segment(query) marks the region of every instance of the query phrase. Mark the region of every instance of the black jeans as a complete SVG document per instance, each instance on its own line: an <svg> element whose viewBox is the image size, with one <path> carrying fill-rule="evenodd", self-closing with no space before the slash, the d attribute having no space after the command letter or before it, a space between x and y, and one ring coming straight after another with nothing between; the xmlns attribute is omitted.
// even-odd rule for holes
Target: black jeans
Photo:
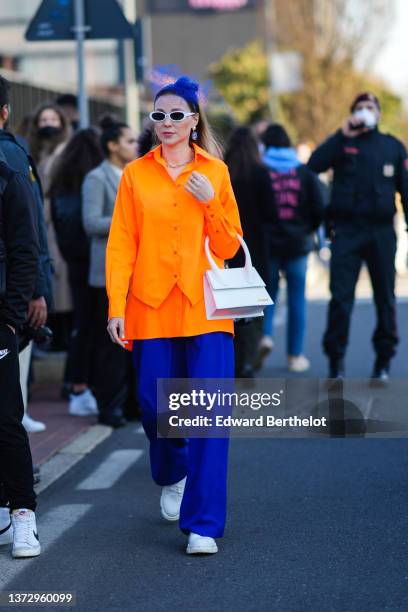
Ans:
<svg viewBox="0 0 408 612"><path fill-rule="evenodd" d="M27 434L21 422L24 412L23 400L20 385L17 339L13 332L4 323L0 323L0 484L0 505L4 506L8 501L11 509L24 508L35 510L36 504L36 497L33 487L33 470L31 453Z"/></svg>
<svg viewBox="0 0 408 612"><path fill-rule="evenodd" d="M372 337L373 346L380 362L387 363L395 354L399 340L397 332L394 286L395 282L395 269L396 235L392 224L380 225L350 225L336 226L332 247L330 278L330 288L332 296L329 307L327 326L323 341L323 348L329 357L337 359L344 357L348 340L351 315L354 302L355 288L362 264L366 262L372 285L377 316L377 324Z"/></svg>
<svg viewBox="0 0 408 612"><path fill-rule="evenodd" d="M258 345L262 335L263 317L257 317L245 323L240 320L235 325L234 349L235 359L235 377L239 378L247 376L249 372L253 371L254 361L258 351Z"/></svg>
<svg viewBox="0 0 408 612"><path fill-rule="evenodd" d="M105 288L91 288L91 300L93 320L93 327L95 335L93 372L94 376L93 383L95 395L101 416L108 416L113 414L124 413L132 393L134 384L134 377L131 357L131 353L112 342L107 331L108 313L108 300Z"/></svg>
<svg viewBox="0 0 408 612"><path fill-rule="evenodd" d="M91 292L88 284L89 260L83 261L67 261L68 273L73 305L73 329L70 342L67 359L68 363L67 367L69 375L69 382L76 384L90 384L91 372L90 364L91 364L94 337L93 322L93 317L91 311Z"/></svg>

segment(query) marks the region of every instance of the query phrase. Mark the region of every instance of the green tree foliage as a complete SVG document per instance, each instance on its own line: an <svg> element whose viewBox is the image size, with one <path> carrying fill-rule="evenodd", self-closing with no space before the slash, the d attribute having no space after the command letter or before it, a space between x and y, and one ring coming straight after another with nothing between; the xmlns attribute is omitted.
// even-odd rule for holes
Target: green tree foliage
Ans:
<svg viewBox="0 0 408 612"><path fill-rule="evenodd" d="M267 60L260 42L254 41L242 49L237 49L227 53L219 62L210 66L209 74L227 103L231 108L237 121L244 123L250 123L267 116L269 111L268 100L269 93L268 89Z"/></svg>

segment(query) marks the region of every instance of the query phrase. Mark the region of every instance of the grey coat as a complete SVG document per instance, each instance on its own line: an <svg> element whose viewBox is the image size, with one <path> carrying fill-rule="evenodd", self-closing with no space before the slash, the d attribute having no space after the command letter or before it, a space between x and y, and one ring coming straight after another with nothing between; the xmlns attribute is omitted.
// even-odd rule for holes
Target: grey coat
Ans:
<svg viewBox="0 0 408 612"><path fill-rule="evenodd" d="M90 252L90 261L89 284L94 287L105 287L105 256L108 237L120 178L112 168L109 162L105 160L96 168L86 175L82 188L82 211L84 228L91 241Z"/></svg>

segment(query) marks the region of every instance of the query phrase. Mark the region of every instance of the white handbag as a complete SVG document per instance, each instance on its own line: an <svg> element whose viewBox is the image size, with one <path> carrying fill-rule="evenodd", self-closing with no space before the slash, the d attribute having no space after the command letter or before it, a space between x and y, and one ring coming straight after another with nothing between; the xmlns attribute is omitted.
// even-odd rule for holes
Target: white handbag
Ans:
<svg viewBox="0 0 408 612"><path fill-rule="evenodd" d="M265 288L265 283L252 265L251 258L247 245L241 236L236 234L245 254L245 266L241 268L219 268L211 255L209 245L209 236L205 240L205 250L211 269L206 271L204 275L204 295L207 320L248 318L263 316L263 311L266 306L274 304Z"/></svg>

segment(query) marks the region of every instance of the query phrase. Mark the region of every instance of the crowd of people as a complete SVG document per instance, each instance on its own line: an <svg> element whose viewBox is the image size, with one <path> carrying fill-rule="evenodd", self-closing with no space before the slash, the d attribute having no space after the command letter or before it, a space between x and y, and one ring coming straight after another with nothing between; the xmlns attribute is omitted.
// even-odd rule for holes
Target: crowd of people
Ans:
<svg viewBox="0 0 408 612"><path fill-rule="evenodd" d="M26 431L42 431L47 425L32 419L26 411L32 353L51 343L49 350L67 350L62 392L67 396L69 414L76 417L98 415L99 422L117 428L139 413L150 442L152 477L162 487L161 512L168 521L180 520L181 530L189 536L188 554L217 552L214 538L222 537L226 512L227 439L190 440L188 445L157 437L155 379L162 377L253 377L274 345L274 319L281 277L286 278L288 315L286 353L289 372L307 372L311 362L304 353L306 322L305 290L308 255L315 247L315 233L323 226L332 243L330 302L323 347L329 361L329 377L344 377L344 361L355 288L362 262L366 262L372 283L378 322L372 339L376 355L371 381L386 385L398 341L395 310L395 235L393 224L396 191L408 218L408 162L402 142L379 131L380 103L372 93L361 94L352 102L351 115L333 136L316 148L307 164L302 162L284 126L271 122L259 133L251 127L235 127L223 151L213 137L198 99L198 85L184 77L162 89L156 96L150 122L139 137L123 120L104 115L95 126L79 130L75 98L68 95L44 104L22 123L16 136L9 131L9 83L0 78L0 545L13 540L13 556L34 556L40 553L35 518L32 463ZM202 273L208 266L202 244L206 235L219 265L243 266L237 233L244 236L256 268L275 304L267 307L263 318L237 320L234 331L232 320L210 320L205 316ZM318 174L332 172L330 193Z"/></svg>

